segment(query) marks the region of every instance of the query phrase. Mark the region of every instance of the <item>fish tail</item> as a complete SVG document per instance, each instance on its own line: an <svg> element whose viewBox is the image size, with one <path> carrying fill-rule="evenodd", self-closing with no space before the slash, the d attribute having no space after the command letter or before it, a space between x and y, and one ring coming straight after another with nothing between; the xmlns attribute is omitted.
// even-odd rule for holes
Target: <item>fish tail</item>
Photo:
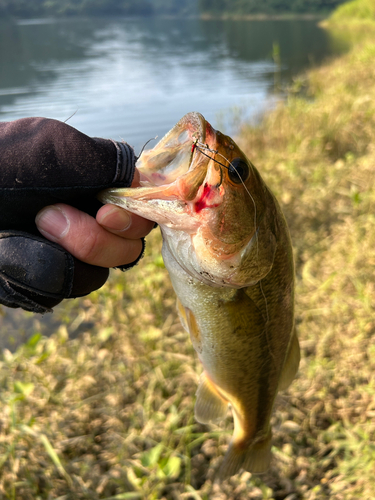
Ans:
<svg viewBox="0 0 375 500"><path fill-rule="evenodd" d="M223 480L237 473L242 469L254 473L263 473L268 469L272 456L271 448L272 442L272 432L270 430L266 438L253 444L253 445L244 449L243 442L237 442L234 440L231 441L227 452L225 456L219 472L220 479Z"/></svg>

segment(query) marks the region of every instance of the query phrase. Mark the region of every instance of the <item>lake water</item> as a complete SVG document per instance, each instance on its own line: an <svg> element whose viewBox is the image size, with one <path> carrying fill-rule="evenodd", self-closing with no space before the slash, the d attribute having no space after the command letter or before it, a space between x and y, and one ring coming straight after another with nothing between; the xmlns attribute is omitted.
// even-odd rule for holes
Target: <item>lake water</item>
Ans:
<svg viewBox="0 0 375 500"><path fill-rule="evenodd" d="M221 21L189 19L75 19L71 20L37 20L0 24L0 120L5 121L27 116L45 116L65 121L71 116L69 123L89 135L123 139L139 149L145 141L157 135L162 136L188 111L199 111L215 126L221 127L223 132L234 133L238 115L254 118L281 97L279 90L286 87L294 76L309 66L318 64L335 50L327 33L317 26L317 21L296 20L280 21ZM280 49L280 64L275 63L273 56L276 47Z"/></svg>
<svg viewBox="0 0 375 500"><path fill-rule="evenodd" d="M71 125L90 135L126 140L139 151L145 141L157 135L161 137L188 111L199 111L215 126L230 134L235 133L238 116L254 119L262 112L283 97L283 91L291 82L293 77L307 67L318 64L337 50L326 32L316 26L316 21L215 21L167 19L76 19L72 20L40 20L0 23L0 121L6 121L28 116L45 116L61 120L68 120ZM60 305L54 315L39 316L4 308L0 320L0 346L13 349L35 331L49 335L59 324ZM278 48L280 52L280 64L272 58Z"/></svg>

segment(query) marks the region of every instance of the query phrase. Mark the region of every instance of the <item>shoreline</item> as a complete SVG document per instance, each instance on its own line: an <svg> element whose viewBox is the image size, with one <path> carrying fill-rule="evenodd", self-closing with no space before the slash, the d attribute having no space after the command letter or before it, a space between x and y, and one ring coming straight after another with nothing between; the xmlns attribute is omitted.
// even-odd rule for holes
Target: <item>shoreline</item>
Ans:
<svg viewBox="0 0 375 500"><path fill-rule="evenodd" d="M237 14L226 14L220 15L202 14L198 17L203 20L236 20L234 21L242 20L257 21L280 20L319 20L323 21L327 18L329 14L318 14L308 13L304 14L292 13L286 13L282 14L249 14L245 15Z"/></svg>
<svg viewBox="0 0 375 500"><path fill-rule="evenodd" d="M83 13L78 15L43 15L32 17L24 17L6 16L1 19L0 22L6 22L10 21L19 22L25 22L53 20L53 21L60 20L86 18L113 18L136 19L193 19L207 21L229 20L236 21L274 21L295 20L318 21L323 22L328 18L329 14L320 14L310 13L302 14L294 13L272 14L227 14L215 15L206 13L194 15L179 15L157 14L148 16L126 15L117 16L113 14L104 15L86 14Z"/></svg>

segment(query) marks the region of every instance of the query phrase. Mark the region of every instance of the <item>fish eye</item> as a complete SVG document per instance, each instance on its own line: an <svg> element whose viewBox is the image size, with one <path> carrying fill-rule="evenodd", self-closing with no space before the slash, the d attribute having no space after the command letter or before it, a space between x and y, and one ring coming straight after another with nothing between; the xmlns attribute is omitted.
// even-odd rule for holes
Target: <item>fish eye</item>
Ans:
<svg viewBox="0 0 375 500"><path fill-rule="evenodd" d="M240 184L246 181L249 175L250 170L248 165L245 161L240 158L235 158L231 163L228 169L228 174L231 181L236 184Z"/></svg>

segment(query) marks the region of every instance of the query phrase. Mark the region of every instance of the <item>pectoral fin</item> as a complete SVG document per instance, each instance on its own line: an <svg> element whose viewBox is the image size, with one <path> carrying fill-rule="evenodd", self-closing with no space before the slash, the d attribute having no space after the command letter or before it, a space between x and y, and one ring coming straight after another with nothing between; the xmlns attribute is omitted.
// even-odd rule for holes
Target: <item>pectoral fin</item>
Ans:
<svg viewBox="0 0 375 500"><path fill-rule="evenodd" d="M300 349L298 339L296 334L294 330L294 332L290 344L288 352L281 375L279 386L279 390L285 390L291 383L295 377L298 370L300 359Z"/></svg>
<svg viewBox="0 0 375 500"><path fill-rule="evenodd" d="M228 406L228 402L220 395L212 382L210 381L205 372L203 372L200 381L196 395L197 397L195 408L195 417L198 422L203 423L208 423L212 421L220 420L226 416Z"/></svg>
<svg viewBox="0 0 375 500"><path fill-rule="evenodd" d="M183 306L179 299L177 297L177 309L181 323L184 328L190 335L193 346L197 353L202 353L202 348L201 333L198 324L194 315L190 309Z"/></svg>
<svg viewBox="0 0 375 500"><path fill-rule="evenodd" d="M189 333L189 330L187 317L185 308L182 304L178 297L177 296L176 305L176 306L179 318L182 325L185 330Z"/></svg>
<svg viewBox="0 0 375 500"><path fill-rule="evenodd" d="M195 416L196 420L201 423L208 423L212 421L220 420L226 416L228 405L228 401L220 395L213 382L210 381L204 371L201 376L199 385L196 393ZM194 315L190 309L183 306L177 297L177 309L181 323L184 328L189 334L194 348L198 354L202 351L201 333Z"/></svg>

